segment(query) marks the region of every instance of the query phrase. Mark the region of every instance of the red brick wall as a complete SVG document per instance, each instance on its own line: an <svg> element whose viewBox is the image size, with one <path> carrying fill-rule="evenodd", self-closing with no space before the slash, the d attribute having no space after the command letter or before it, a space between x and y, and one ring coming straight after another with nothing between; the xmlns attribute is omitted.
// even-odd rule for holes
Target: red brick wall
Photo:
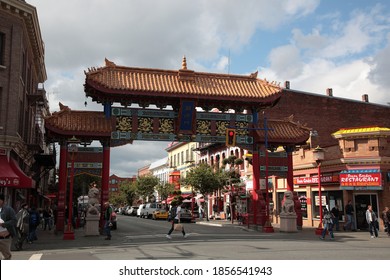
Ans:
<svg viewBox="0 0 390 280"><path fill-rule="evenodd" d="M294 114L294 122L298 121L302 124L306 124L310 128L317 131L319 135L320 146L324 147L337 144L339 143L330 135L341 128L350 127L375 126L387 127L390 128L390 106L381 105L363 102L359 96L357 96L358 100L351 100L323 95L294 91L285 90L278 104L274 107L267 110L268 118L274 118L278 119L288 117Z"/></svg>

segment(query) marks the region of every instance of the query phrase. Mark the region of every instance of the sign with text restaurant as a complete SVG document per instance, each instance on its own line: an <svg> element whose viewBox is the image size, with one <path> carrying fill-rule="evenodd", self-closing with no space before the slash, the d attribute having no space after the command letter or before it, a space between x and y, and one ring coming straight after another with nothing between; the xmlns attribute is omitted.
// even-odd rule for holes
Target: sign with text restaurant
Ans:
<svg viewBox="0 0 390 280"><path fill-rule="evenodd" d="M361 170L346 170L341 172L340 175L340 186L353 186L357 187L362 186L381 186L382 182L382 179L381 174L379 169L363 169L365 170L359 169Z"/></svg>

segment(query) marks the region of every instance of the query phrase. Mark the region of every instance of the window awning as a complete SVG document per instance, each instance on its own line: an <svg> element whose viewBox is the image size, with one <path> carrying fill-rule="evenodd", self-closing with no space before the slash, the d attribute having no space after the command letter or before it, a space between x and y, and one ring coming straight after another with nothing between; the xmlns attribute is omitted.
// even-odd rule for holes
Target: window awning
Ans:
<svg viewBox="0 0 390 280"><path fill-rule="evenodd" d="M35 181L31 178L26 175L20 168L19 166L14 159L11 158L9 164L13 170L15 174L19 177L19 185L15 187L20 188L35 188Z"/></svg>
<svg viewBox="0 0 390 280"><path fill-rule="evenodd" d="M9 163L6 155L0 155L0 186L3 187L19 187L20 185L20 181L19 177L15 172Z"/></svg>

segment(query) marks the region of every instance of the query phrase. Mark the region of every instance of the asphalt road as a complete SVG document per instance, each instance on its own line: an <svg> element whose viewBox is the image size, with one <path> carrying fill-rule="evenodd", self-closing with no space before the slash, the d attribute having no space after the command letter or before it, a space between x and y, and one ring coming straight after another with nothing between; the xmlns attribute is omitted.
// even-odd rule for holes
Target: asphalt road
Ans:
<svg viewBox="0 0 390 280"><path fill-rule="evenodd" d="M61 234L39 230L38 235L38 240L32 244L26 244L24 251L13 251L13 260L39 259L44 260L166 260L175 259L198 260L327 260L390 260L390 239L385 233L381 232L379 238L371 239L368 232L336 232L334 241L329 240L329 236L324 241L314 234L314 228L305 228L297 233L280 233L276 227L274 233L264 233L237 225L208 223L184 224L185 230L189 235L188 239L183 238L180 232L174 232L170 241L165 236L171 225L165 221L157 221L126 216L118 216L118 229L112 232L112 240L104 240L104 236L84 236L83 228L75 231L76 240L63 240Z"/></svg>

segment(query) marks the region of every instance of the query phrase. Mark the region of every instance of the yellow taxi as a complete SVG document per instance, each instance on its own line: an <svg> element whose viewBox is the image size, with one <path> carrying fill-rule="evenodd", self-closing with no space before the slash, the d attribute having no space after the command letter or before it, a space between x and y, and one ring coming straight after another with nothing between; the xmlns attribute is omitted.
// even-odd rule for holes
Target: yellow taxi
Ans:
<svg viewBox="0 0 390 280"><path fill-rule="evenodd" d="M152 219L156 220L157 219L166 219L164 220L168 219L169 214L168 211L167 211L163 209L158 209L160 210L155 210L152 215Z"/></svg>

